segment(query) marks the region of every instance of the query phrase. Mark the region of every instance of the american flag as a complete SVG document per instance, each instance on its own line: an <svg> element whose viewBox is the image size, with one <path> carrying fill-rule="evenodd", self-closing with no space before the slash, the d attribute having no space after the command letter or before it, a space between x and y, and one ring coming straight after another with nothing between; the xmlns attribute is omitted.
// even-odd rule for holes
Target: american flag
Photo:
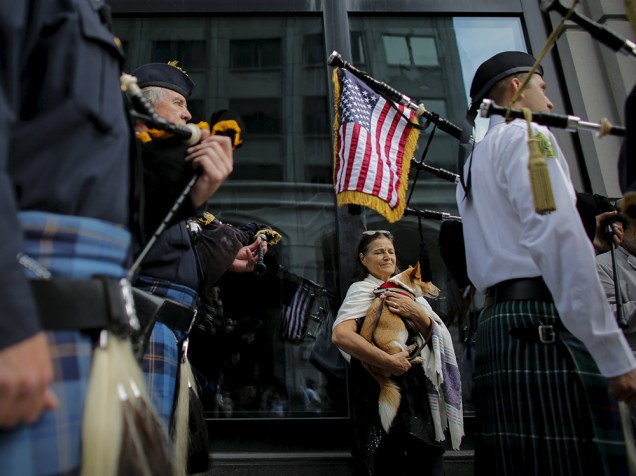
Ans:
<svg viewBox="0 0 636 476"><path fill-rule="evenodd" d="M415 113L404 106L391 103L374 91L348 71L336 68L333 75L336 115L334 127L335 137L334 170L334 186L339 206L347 204L354 204L366 206L380 213L391 223L399 220L402 216L406 205L405 201L411 158L416 148L419 130L411 125L396 109L402 112L413 123L418 123Z"/></svg>
<svg viewBox="0 0 636 476"><path fill-rule="evenodd" d="M308 321L316 296L315 286L311 284L302 278L299 278L300 282L293 280L288 280L284 282L283 291L283 303L281 332L283 338L291 342L296 343L302 342L307 327Z"/></svg>

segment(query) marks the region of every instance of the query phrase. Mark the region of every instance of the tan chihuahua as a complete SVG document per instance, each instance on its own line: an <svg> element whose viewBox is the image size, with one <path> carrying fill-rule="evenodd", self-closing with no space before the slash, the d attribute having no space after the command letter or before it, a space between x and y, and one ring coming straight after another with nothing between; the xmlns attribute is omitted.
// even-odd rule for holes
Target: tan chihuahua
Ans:
<svg viewBox="0 0 636 476"><path fill-rule="evenodd" d="M377 296L367 311L360 333L366 340L391 355L407 350L411 356L410 360L414 364L422 364L422 357L412 357L419 352L425 344L424 339L419 333L416 338L417 343L410 346L406 345L409 334L409 328L415 330L414 326L399 315L390 311L381 295L388 290L406 295L414 299L423 296L433 298L438 297L440 290L431 282L422 282L419 262L414 269L411 265L407 270L392 277L382 286L374 292ZM387 434L397 413L401 399L399 387L379 368L363 362L364 366L380 385L379 404L379 412L382 425Z"/></svg>

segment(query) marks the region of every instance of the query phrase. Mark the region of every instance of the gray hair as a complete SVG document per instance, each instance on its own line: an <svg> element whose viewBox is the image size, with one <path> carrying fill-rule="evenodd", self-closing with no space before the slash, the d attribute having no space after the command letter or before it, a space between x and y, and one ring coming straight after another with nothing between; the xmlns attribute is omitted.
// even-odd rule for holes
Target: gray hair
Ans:
<svg viewBox="0 0 636 476"><path fill-rule="evenodd" d="M143 94L153 107L155 107L163 100L165 92L164 88L156 86L148 86L141 89Z"/></svg>

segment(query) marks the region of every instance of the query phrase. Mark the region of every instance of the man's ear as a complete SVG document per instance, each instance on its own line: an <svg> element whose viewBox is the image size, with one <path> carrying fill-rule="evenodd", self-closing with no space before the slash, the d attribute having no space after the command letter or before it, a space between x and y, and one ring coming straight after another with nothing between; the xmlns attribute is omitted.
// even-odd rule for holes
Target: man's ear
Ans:
<svg viewBox="0 0 636 476"><path fill-rule="evenodd" d="M522 81L517 77L513 77L509 84L509 90L510 98L514 97L514 96L519 90L522 84ZM522 93L517 100L518 101L523 98L524 93Z"/></svg>

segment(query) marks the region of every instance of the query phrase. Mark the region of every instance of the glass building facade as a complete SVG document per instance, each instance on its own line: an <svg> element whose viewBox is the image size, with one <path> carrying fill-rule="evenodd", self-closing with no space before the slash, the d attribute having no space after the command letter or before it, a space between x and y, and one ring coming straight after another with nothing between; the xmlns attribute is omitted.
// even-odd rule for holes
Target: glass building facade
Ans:
<svg viewBox="0 0 636 476"><path fill-rule="evenodd" d="M237 225L252 222L267 224L281 233L283 239L266 254L266 275L226 275L218 285L219 317L212 330L198 333L191 346L206 413L220 445L235 449L244 444L232 436L246 431L259 434L252 439L257 448L323 428L334 435L331 443L337 445L350 418L344 361L330 343L330 328L347 286L362 229L392 230L399 262L404 267L417 261L422 240L428 246L435 282L443 291L432 304L455 338L455 350L461 360L468 323L465 310L458 305L457 290L441 258L439 236L443 222L407 216L392 225L372 210L337 206L333 188L333 87L327 57L337 49L348 62L425 106L429 110L461 127L468 104L468 88L478 64L499 51L520 50L537 53L550 30L535 1L342 1L212 1L152 2L113 1L114 29L125 45L127 72L144 63L177 60L197 85L188 104L194 120L208 120L214 111L229 109L239 114L245 125L244 145L235 152L234 173L210 201L208 210L224 222ZM411 167L409 208L439 211L456 216L455 184ZM435 167L457 172L458 140L430 125L421 135L415 158ZM574 137L564 136L563 149L570 155L574 179L580 190L591 187L586 165L591 160ZM556 109L567 109L569 102L560 67L549 57L544 64ZM479 124L477 134L483 133L484 123ZM465 403L470 417L470 400Z"/></svg>

